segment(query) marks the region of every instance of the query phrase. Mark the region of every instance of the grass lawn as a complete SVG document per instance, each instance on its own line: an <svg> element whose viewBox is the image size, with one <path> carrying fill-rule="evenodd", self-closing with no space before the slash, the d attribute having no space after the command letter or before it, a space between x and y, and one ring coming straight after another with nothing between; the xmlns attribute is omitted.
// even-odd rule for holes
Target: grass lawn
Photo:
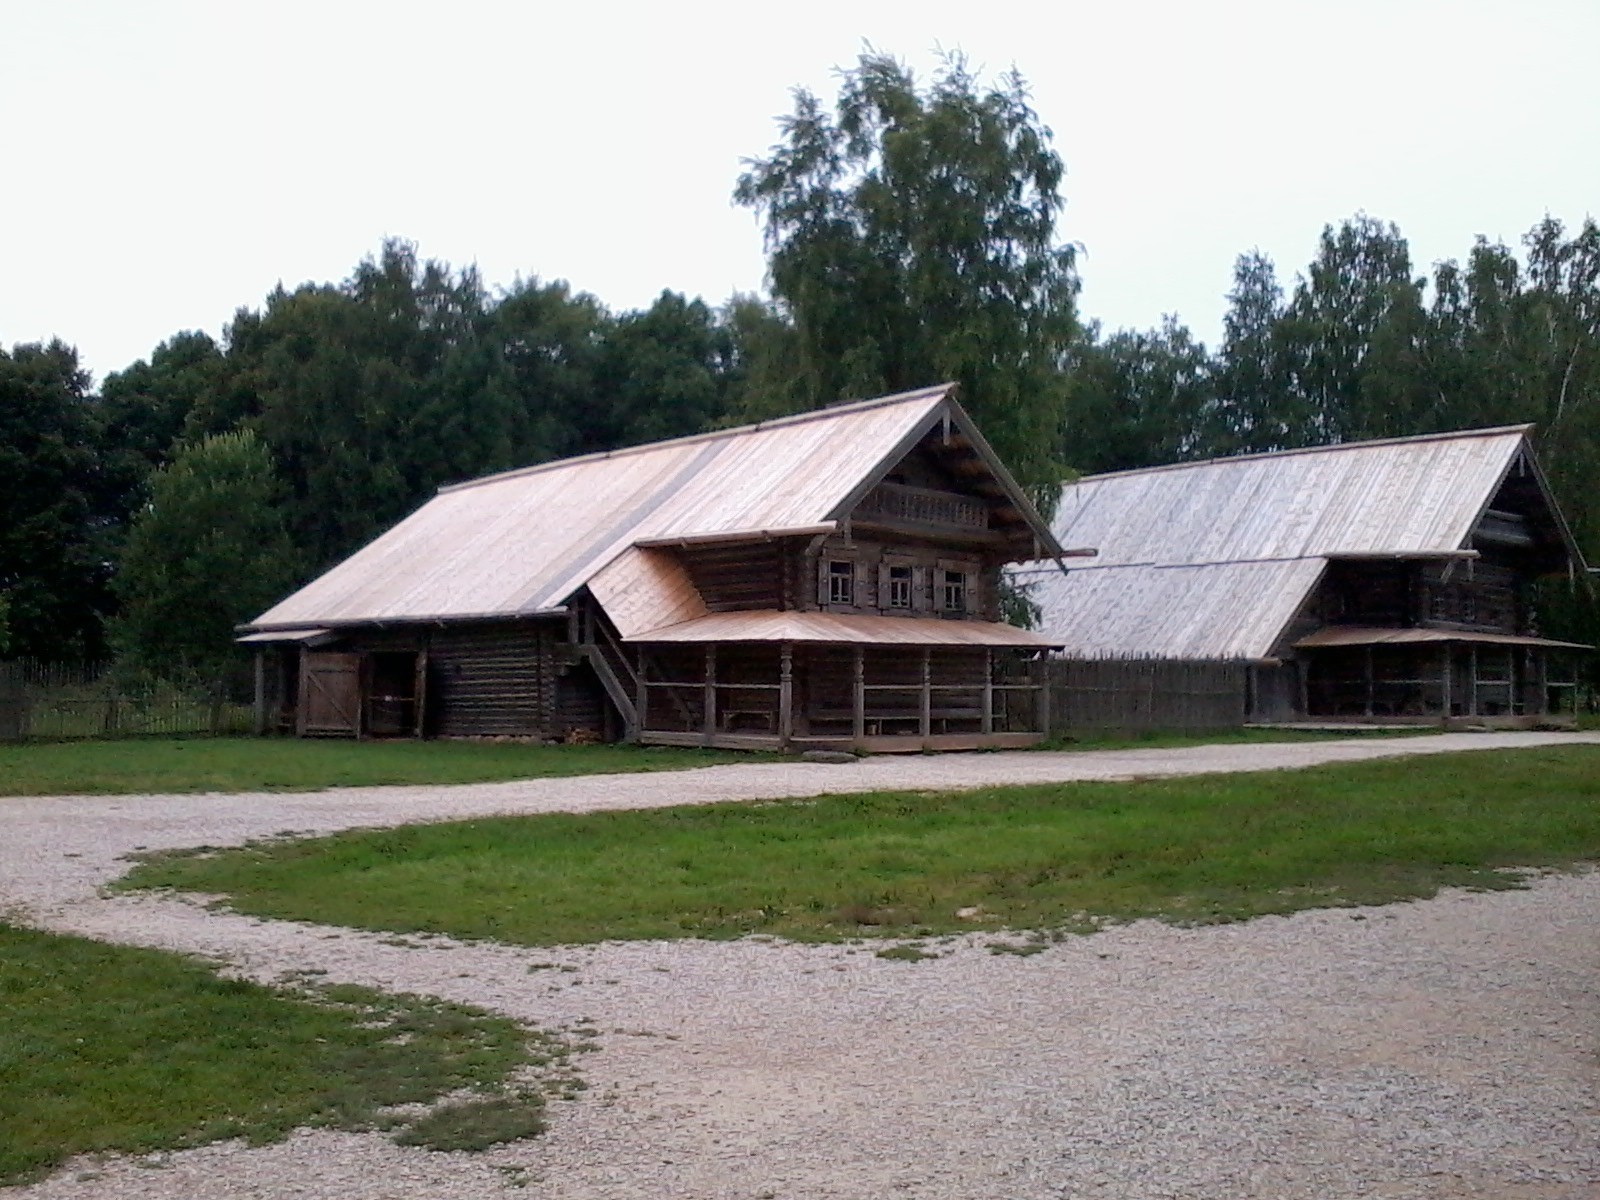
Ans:
<svg viewBox="0 0 1600 1200"><path fill-rule="evenodd" d="M1149 731L1125 733L1090 731L1077 735L1055 737L1032 749L1047 751L1123 750L1169 748L1190 746L1296 742L1308 742L1426 736L1442 733L1438 726L1419 726L1405 729L1367 729L1321 730L1266 728L1236 728L1207 732Z"/></svg>
<svg viewBox="0 0 1600 1200"><path fill-rule="evenodd" d="M198 737L0 744L0 795L117 794L177 792L304 791L330 787L384 784L458 784L542 777L669 770L754 760L750 754L674 748L649 748L626 745L550 746L503 743L399 740L364 742L304 739Z"/></svg>
<svg viewBox="0 0 1600 1200"><path fill-rule="evenodd" d="M803 939L928 934L977 929L1086 930L1098 920L1152 916L1197 922L1430 895L1446 885L1515 886L1498 867L1560 867L1600 857L1600 747L1577 746L1435 756L1285 771L1167 780L997 788L961 793L885 793L742 805L477 820L273 843L238 850L157 856L135 868L125 886L170 886L223 894L246 913L374 929L439 932L532 945L760 933ZM957 917L961 909L980 909L977 920Z"/></svg>
<svg viewBox="0 0 1600 1200"><path fill-rule="evenodd" d="M398 1140L463 1149L459 1117L486 1108L494 1114L480 1124L505 1139L539 1132L545 1090L512 1078L522 1067L556 1066L551 1086L570 1086L559 1068L565 1049L500 1018L416 997L391 997L347 987L297 993L223 979L193 959L0 925L0 1179L0 1186L38 1178L76 1153L109 1151L146 1152L242 1136L256 1143L279 1140L297 1126L395 1127ZM473 1098L448 1101L408 1124L383 1119L385 1106L429 1102L462 1088Z"/></svg>

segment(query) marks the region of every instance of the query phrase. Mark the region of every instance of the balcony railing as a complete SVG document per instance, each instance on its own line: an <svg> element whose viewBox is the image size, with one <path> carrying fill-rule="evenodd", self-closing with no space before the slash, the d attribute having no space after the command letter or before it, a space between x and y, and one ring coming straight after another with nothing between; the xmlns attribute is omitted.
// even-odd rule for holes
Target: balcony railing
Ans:
<svg viewBox="0 0 1600 1200"><path fill-rule="evenodd" d="M878 516L894 521L954 528L983 530L988 528L988 507L983 501L942 491L897 484L884 483L875 487L861 502L857 512L863 517Z"/></svg>

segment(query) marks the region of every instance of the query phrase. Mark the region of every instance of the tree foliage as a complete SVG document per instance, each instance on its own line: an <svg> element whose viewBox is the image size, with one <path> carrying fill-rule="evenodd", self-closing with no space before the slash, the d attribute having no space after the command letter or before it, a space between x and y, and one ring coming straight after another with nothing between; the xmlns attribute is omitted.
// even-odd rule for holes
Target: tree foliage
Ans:
<svg viewBox="0 0 1600 1200"><path fill-rule="evenodd" d="M59 341L16 346L10 353L0 350L0 511L0 598L9 652L21 656L96 656L102 652L101 620L109 607L107 560L114 547L108 536L108 491L100 453L101 433L88 393L89 377L80 369L76 351Z"/></svg>
<svg viewBox="0 0 1600 1200"><path fill-rule="evenodd" d="M149 504L134 517L115 585L122 609L112 625L112 638L124 663L153 676L184 683L219 681L234 660L233 629L278 598L294 576L295 553L282 520L280 487L265 445L249 430L210 435L177 451L169 464L158 469L151 480Z"/></svg>
<svg viewBox="0 0 1600 1200"><path fill-rule="evenodd" d="M794 386L779 399L752 390L743 401L756 414L791 404L807 407L953 380L962 384L962 398L1001 455L1025 483L1048 484L1058 478L1056 425L1064 386L1063 367L1076 335L1074 250L1056 240L1063 164L1032 107L1025 81L1014 71L985 89L958 54L946 57L926 88L894 57L869 50L841 76L840 93L832 112L811 91L796 90L794 111L781 122L782 137L765 158L750 161L734 196L763 217L773 294L793 328Z"/></svg>

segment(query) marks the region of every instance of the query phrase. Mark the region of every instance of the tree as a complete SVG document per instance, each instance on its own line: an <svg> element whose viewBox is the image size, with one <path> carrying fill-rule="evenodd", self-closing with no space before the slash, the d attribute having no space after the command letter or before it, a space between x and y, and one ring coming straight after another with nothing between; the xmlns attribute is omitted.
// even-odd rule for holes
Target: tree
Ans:
<svg viewBox="0 0 1600 1200"><path fill-rule="evenodd" d="M1197 451L1196 434L1204 413L1213 407L1212 363L1205 349L1175 317L1167 316L1159 329L1143 332L1120 330L1102 341L1096 336L1087 340L1073 362L1070 398L1063 421L1064 452L1072 466L1088 474L1163 464L1191 456Z"/></svg>
<svg viewBox="0 0 1600 1200"><path fill-rule="evenodd" d="M112 623L112 639L124 664L150 675L175 681L216 683L238 658L233 644L234 626L256 615L286 591L294 575L295 556L280 513L281 490L265 445L249 430L213 435L183 447L152 477L149 504L134 519L115 583L122 610Z"/></svg>
<svg viewBox="0 0 1600 1200"><path fill-rule="evenodd" d="M1362 215L1323 231L1318 254L1301 280L1277 329L1295 418L1285 432L1286 445L1304 445L1394 435L1429 427L1432 392L1421 380L1419 342L1425 321L1422 299L1424 280L1412 278L1408 245L1396 226Z"/></svg>
<svg viewBox="0 0 1600 1200"><path fill-rule="evenodd" d="M88 398L89 377L79 366L76 350L58 341L16 346L10 353L0 350L0 529L0 604L5 610L10 654L54 659L96 657L104 651L100 623L111 601L105 587L110 552L108 504L98 451L98 434Z"/></svg>
<svg viewBox="0 0 1600 1200"><path fill-rule="evenodd" d="M1061 370L1076 335L1074 250L1055 238L1063 165L1034 112L1024 80L1014 70L984 90L959 55L946 56L926 89L893 57L869 49L845 72L833 114L809 90L796 90L794 112L781 121L782 140L740 178L734 198L764 218L772 292L797 333L800 396L805 407L952 380L961 383L963 399L1000 454L1026 484L1050 485L1060 479L1057 422L1064 388Z"/></svg>
<svg viewBox="0 0 1600 1200"><path fill-rule="evenodd" d="M726 379L732 354L731 337L707 304L664 290L648 310L623 314L612 323L604 342L596 383L612 419L600 434L611 445L631 445L697 433L719 422L726 399Z"/></svg>
<svg viewBox="0 0 1600 1200"><path fill-rule="evenodd" d="M1309 416L1289 390L1280 325L1284 317L1283 295L1272 260L1257 250L1238 257L1234 271L1234 286L1228 297L1230 307L1224 318L1224 333L1214 372L1215 402L1205 415L1203 438L1207 454L1225 454L1274 450L1298 443L1298 432L1309 423Z"/></svg>

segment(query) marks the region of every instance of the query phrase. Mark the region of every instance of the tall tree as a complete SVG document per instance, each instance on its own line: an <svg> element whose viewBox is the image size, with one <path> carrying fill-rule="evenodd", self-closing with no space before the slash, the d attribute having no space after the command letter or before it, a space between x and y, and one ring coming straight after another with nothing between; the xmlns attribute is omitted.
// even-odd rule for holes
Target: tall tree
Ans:
<svg viewBox="0 0 1600 1200"><path fill-rule="evenodd" d="M237 657L232 638L235 625L253 616L283 594L293 576L294 557L279 507L282 497L267 449L252 432L244 431L210 436L180 449L169 465L154 473L148 505L135 517L115 584L122 606L111 630L122 661L149 674L182 682L218 682Z"/></svg>
<svg viewBox="0 0 1600 1200"><path fill-rule="evenodd" d="M1280 324L1284 318L1284 299L1272 260L1257 250L1238 257L1214 373L1215 401L1205 415L1202 439L1209 454L1269 451L1298 443L1300 433L1309 423L1309 414L1289 387Z"/></svg>
<svg viewBox="0 0 1600 1200"><path fill-rule="evenodd" d="M1362 215L1323 231L1317 256L1299 282L1278 331L1299 426L1286 431L1288 445L1303 445L1399 433L1424 419L1426 403L1419 385L1416 343L1422 319L1422 280L1412 278L1409 248L1397 227Z"/></svg>
<svg viewBox="0 0 1600 1200"><path fill-rule="evenodd" d="M734 198L764 218L772 290L797 331L805 405L952 380L999 452L1025 482L1046 486L1059 478L1057 426L1064 386L1061 370L1076 335L1074 250L1056 239L1063 165L1033 108L1025 81L1013 71L985 89L958 54L946 57L926 88L894 57L869 50L846 72L833 113L810 91L796 90L794 112L781 121L782 139L740 178Z"/></svg>
<svg viewBox="0 0 1600 1200"><path fill-rule="evenodd" d="M79 366L76 350L56 340L47 345L29 344L0 351L0 506L0 604L5 610L9 653L50 659L96 657L105 651L100 623L111 602L106 586L111 543L107 535L109 502L98 453L98 432L88 398L89 376Z"/></svg>

